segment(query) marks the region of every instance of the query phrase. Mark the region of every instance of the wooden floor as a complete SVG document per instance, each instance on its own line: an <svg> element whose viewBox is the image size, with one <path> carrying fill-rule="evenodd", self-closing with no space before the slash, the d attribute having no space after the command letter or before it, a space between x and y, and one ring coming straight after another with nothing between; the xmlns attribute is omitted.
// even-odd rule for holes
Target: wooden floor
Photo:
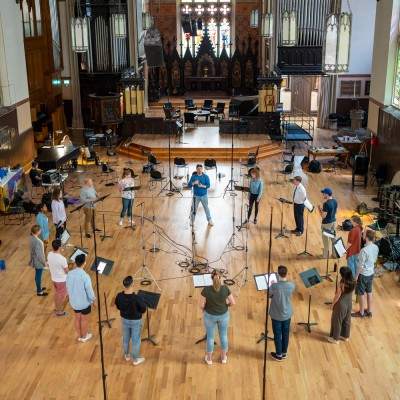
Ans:
<svg viewBox="0 0 400 400"><path fill-rule="evenodd" d="M205 344L195 344L204 334L202 313L198 306L200 289L194 289L191 274L178 263L191 259L191 233L189 223L191 197L188 191L169 197L159 193L160 187L150 192L147 182L148 175L141 175L142 188L137 194L134 210L136 223L140 225L140 203L144 202L144 225L134 231L117 226L121 202L116 187L106 187L96 175L96 167L89 165L84 175L71 177L67 184L68 195L75 198L79 192L79 184L86 175L94 178L96 189L102 193L111 195L97 209L97 223L102 228L104 214L106 233L114 237L96 241L98 255L116 261L109 277L100 277L101 318L105 319L104 298L106 294L109 316L118 318L103 330L105 372L107 376L108 399L136 399L257 400L262 398L264 344L257 344L265 319L265 293L256 291L252 274L267 272L271 211L273 216L271 264L274 271L280 263L289 266L289 279L297 283L293 299L294 313L287 359L280 364L268 356L266 368L267 398L312 399L400 399L400 312L398 273L387 273L374 280L374 318L352 321L350 342L333 345L324 338L329 334L331 311L324 303L333 299L336 284L326 281L310 289L305 288L299 277L300 272L315 266L323 275L327 263L314 257L296 256L305 248L305 236L274 239L280 228L280 204L275 198L292 198L293 187L276 183L276 171L282 168L279 156L260 161L265 190L260 206L259 223L239 232L233 226L232 216L237 224L241 217L241 197L222 196L230 178L230 162L222 163L218 169L226 176L218 180L212 172L209 203L215 227L208 227L204 213L200 206L195 229L196 249L199 260L207 260L212 268L224 269L228 278L236 276L239 283L246 263L245 251L225 251L234 232L235 245L248 243L248 276L230 314L228 364L219 363L219 338L211 367L204 362ZM29 250L29 233L32 222L24 226L0 226L0 257L7 261L7 269L0 272L0 360L1 372L0 399L103 399L99 338L96 313L92 313L90 323L94 338L86 343L77 343L71 307L65 305L71 316L59 320L53 314L53 290L48 271L44 272L43 281L50 294L46 299L35 296L34 271L28 266ZM136 367L124 361L119 316L113 302L126 274L144 277L144 262L162 289L158 309L150 312L150 330L158 346L145 341L141 346L141 354L147 361ZM377 189L357 187L352 191L349 171L335 175L324 172L317 175L306 173L308 197L315 206L322 203L321 189L330 186L339 202L338 222L349 217L360 201L370 202ZM315 212L309 215L308 252L315 254L321 251L320 216ZM79 245L79 229L84 217L77 212L69 215L68 224L72 244ZM312 294L311 321L318 323L310 333L296 323L307 321L309 294ZM283 224L289 230L294 227L292 206L284 206ZM315 144L327 144L332 132L316 131ZM82 239L90 251L89 265L94 261L93 240ZM153 245L153 238L161 251L154 256L149 251ZM234 179L240 182L239 165L235 159ZM127 158L121 158L117 171L119 176ZM273 342L268 342L267 352L274 351ZM143 237L145 241L145 262L141 247ZM240 287L234 286L231 291L237 296ZM158 291L153 284L144 290ZM363 223L370 223L371 217L364 216ZM139 171L142 164L135 162L134 168ZM299 148L297 153L305 155L305 148ZM153 209L156 228L153 236ZM347 239L347 233L339 231L339 235ZM135 284L136 291L141 288L138 280ZM183 181L175 180L178 187ZM144 328L143 337L149 334ZM90 272L94 285L95 276ZM329 270L334 268L331 260Z"/></svg>

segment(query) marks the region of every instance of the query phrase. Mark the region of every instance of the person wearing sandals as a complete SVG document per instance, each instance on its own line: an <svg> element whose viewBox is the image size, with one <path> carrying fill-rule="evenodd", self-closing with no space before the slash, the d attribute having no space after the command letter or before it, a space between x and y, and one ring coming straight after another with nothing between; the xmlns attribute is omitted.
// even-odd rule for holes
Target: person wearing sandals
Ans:
<svg viewBox="0 0 400 400"><path fill-rule="evenodd" d="M236 304L234 298L228 286L221 284L220 277L214 270L212 274L213 285L204 287L202 291L199 303L199 307L204 311L204 323L206 331L206 353L205 360L208 365L212 365L212 355L214 347L215 325L218 325L218 331L220 340L221 354L221 362L226 365L227 361L228 341L227 333L230 315L229 314L228 307L232 307Z"/></svg>
<svg viewBox="0 0 400 400"><path fill-rule="evenodd" d="M252 213L253 205L255 202L255 207L254 224L257 224L257 220L259 205L263 190L263 182L260 178L260 170L257 168L253 168L250 173L251 179L250 177L249 186L250 190L249 197L249 206L247 218L242 224L247 224L250 219Z"/></svg>
<svg viewBox="0 0 400 400"><path fill-rule="evenodd" d="M327 340L335 344L339 344L339 339L341 338L346 341L348 341L350 336L351 311L352 309L352 293L355 287L355 282L350 267L341 267L339 272L341 277L340 283L332 303L331 309L333 310L331 318L331 325L330 334Z"/></svg>
<svg viewBox="0 0 400 400"><path fill-rule="evenodd" d="M48 264L46 261L44 250L44 244L39 238L41 230L39 225L33 225L31 229L30 240L30 260L29 265L33 268L35 268L35 280L37 292L37 296L46 296L49 294L43 291L47 288L41 286L41 283L43 270Z"/></svg>
<svg viewBox="0 0 400 400"><path fill-rule="evenodd" d="M132 208L134 201L134 190L128 191L124 191L124 189L129 188L134 186L134 180L132 170L129 168L125 168L123 171L122 178L118 184L118 188L121 194L122 202L122 210L120 214L120 218L119 225L122 226L123 224L123 218L127 212L128 220L128 224L135 224L132 220Z"/></svg>
<svg viewBox="0 0 400 400"><path fill-rule="evenodd" d="M53 251L50 251L48 255L48 260L49 268L55 292L54 300L55 304L55 315L58 317L64 317L69 315L69 313L63 310L63 301L68 295L66 287L66 278L69 271L68 267L68 263L65 257L60 254L61 246L61 240L56 239L52 241L52 245Z"/></svg>
<svg viewBox="0 0 400 400"><path fill-rule="evenodd" d="M123 343L125 360L130 362L130 342L132 339L132 353L133 365L138 365L145 361L145 358L140 358L139 355L141 341L142 321L142 315L146 310L147 308L142 299L133 292L133 280L132 276L127 276L123 281L124 291L118 293L115 300L115 304L120 313L122 325L122 341Z"/></svg>

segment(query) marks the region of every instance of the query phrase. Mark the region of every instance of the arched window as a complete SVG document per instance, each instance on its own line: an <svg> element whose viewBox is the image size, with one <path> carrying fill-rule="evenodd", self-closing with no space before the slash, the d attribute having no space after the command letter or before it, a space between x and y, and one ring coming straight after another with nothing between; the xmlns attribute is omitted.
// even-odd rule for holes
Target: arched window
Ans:
<svg viewBox="0 0 400 400"><path fill-rule="evenodd" d="M231 49L231 13L232 9L231 0L181 0L180 11L180 19L189 19L190 23L191 33L185 33L181 27L182 49L183 56L187 48L191 51L192 55L196 55L206 30L206 27L217 58L225 48L228 55L230 55Z"/></svg>

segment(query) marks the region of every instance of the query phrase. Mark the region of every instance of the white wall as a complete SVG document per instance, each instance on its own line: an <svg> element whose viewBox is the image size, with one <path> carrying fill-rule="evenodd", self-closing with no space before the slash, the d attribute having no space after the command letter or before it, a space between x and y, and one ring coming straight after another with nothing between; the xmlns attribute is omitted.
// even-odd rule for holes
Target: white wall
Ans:
<svg viewBox="0 0 400 400"><path fill-rule="evenodd" d="M3 106L10 106L29 98L28 86L24 48L21 18L20 6L13 1L0 1L0 81L2 92Z"/></svg>
<svg viewBox="0 0 400 400"><path fill-rule="evenodd" d="M376 10L376 0L349 0L349 2L353 16L352 23L352 28L350 52L349 74L370 74L372 66L372 59L374 39L374 30ZM348 12L347 1L342 1L342 12Z"/></svg>

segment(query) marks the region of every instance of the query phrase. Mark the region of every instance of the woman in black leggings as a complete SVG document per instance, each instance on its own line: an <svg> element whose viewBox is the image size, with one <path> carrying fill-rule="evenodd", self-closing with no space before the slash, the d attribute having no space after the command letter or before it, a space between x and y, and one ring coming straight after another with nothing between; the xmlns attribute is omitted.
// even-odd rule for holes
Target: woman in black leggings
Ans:
<svg viewBox="0 0 400 400"><path fill-rule="evenodd" d="M256 167L250 171L251 178L249 184L250 189L249 198L249 206L247 219L244 222L246 225L250 219L252 211L253 205L255 202L255 207L254 224L258 223L257 222L258 209L263 190L263 183L260 177L260 170Z"/></svg>

